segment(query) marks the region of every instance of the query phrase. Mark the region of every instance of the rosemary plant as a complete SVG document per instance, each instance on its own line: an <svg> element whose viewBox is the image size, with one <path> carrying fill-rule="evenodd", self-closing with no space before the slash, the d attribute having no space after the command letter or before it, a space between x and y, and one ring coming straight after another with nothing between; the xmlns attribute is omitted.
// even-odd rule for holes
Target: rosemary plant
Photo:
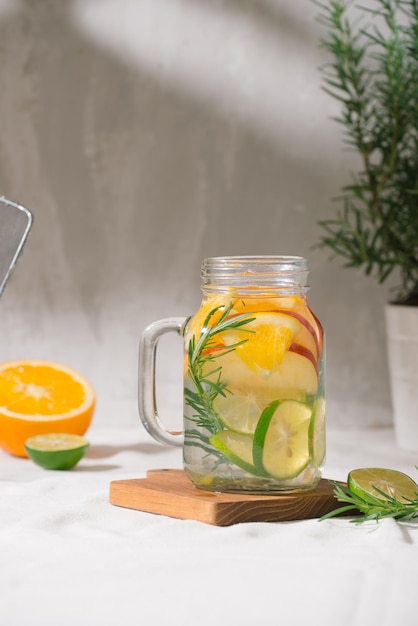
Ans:
<svg viewBox="0 0 418 626"><path fill-rule="evenodd" d="M375 275L382 284L396 269L398 284L394 298L395 302L418 306L418 0L370 0L354 7L352 0L331 0L325 3L313 1L321 8L318 19L327 32L320 42L332 59L321 68L324 90L339 102L342 114L335 119L343 127L345 143L360 156L359 172L352 174L352 181L342 189L341 206L335 218L319 221L323 231L318 246L332 250L332 256L342 256L345 267L362 267L367 274Z"/></svg>
<svg viewBox="0 0 418 626"><path fill-rule="evenodd" d="M205 319L198 340L193 334L188 345L188 373L193 389L186 386L184 390L185 403L193 409L194 413L192 418L198 429L187 429L185 433L185 445L195 445L202 448L207 452L222 457L209 442L209 437L224 428L213 406L214 399L220 394L224 397L229 392L225 383L222 379L222 367L212 362L233 351L248 340L246 338L227 347L219 341L219 335L224 331L240 329L247 332L253 332L252 330L241 328L255 319L246 314L237 315L227 319L233 307L232 303L227 307L220 306L211 310ZM215 314L223 309L218 320L211 326L211 321Z"/></svg>

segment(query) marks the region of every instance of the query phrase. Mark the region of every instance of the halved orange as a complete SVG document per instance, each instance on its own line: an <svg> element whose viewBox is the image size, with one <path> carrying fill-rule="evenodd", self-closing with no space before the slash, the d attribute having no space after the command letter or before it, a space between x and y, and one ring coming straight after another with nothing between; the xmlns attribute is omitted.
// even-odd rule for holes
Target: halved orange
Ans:
<svg viewBox="0 0 418 626"><path fill-rule="evenodd" d="M7 452L20 457L27 457L24 443L29 437L54 432L83 435L89 426L93 415L95 404L95 392L88 380L78 372L68 366L50 361L29 359L0 363L0 447Z"/></svg>

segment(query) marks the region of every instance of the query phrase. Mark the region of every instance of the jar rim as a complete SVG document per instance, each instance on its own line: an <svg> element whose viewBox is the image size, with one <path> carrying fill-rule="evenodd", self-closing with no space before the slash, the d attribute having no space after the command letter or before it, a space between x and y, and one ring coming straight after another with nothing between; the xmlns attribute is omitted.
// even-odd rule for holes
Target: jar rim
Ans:
<svg viewBox="0 0 418 626"><path fill-rule="evenodd" d="M307 279L309 272L306 258L301 256L279 255L251 255L245 256L207 257L202 261L201 270L202 285L203 289L212 288L217 289L229 286L252 288L260 287L283 288L290 289L294 292L306 292L308 288Z"/></svg>
<svg viewBox="0 0 418 626"><path fill-rule="evenodd" d="M306 257L295 255L237 255L239 256L232 255L230 256L218 256L206 257L203 261L203 263L210 262L218 262L222 261L229 262L251 262L260 263L271 262L273 261L279 263L299 263L304 262L306 265Z"/></svg>

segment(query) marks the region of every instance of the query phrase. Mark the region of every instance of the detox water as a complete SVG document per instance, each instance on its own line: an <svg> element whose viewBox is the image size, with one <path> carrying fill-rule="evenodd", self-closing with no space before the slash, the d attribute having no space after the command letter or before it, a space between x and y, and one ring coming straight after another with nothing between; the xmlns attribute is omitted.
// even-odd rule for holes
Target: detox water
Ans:
<svg viewBox="0 0 418 626"><path fill-rule="evenodd" d="M211 275L206 286L201 307L188 321L184 328L185 351L184 356L184 467L191 480L199 487L215 491L279 492L313 488L322 476L325 452L324 334L321 325L308 306L304 285L274 285L274 276L269 276L272 286L259 285L252 274L245 276L245 285L235 273L229 281L216 281ZM261 257L271 266L271 257Z"/></svg>

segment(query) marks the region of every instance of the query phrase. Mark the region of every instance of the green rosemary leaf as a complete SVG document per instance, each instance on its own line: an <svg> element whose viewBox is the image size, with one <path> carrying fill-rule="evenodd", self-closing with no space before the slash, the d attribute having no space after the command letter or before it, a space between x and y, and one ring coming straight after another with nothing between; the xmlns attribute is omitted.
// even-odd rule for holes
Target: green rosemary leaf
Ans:
<svg viewBox="0 0 418 626"><path fill-rule="evenodd" d="M194 411L196 411L197 415L200 415L204 417L206 416L206 408L204 404L201 401L197 402L189 398L186 398L186 404L191 407Z"/></svg>
<svg viewBox="0 0 418 626"><path fill-rule="evenodd" d="M346 505L348 506L340 507L320 517L318 521L322 521L345 513L349 511L358 511L357 507L354 505Z"/></svg>
<svg viewBox="0 0 418 626"><path fill-rule="evenodd" d="M188 357L190 363L194 351L194 347L195 339L194 335L193 335L190 340L188 346Z"/></svg>
<svg viewBox="0 0 418 626"><path fill-rule="evenodd" d="M202 382L206 382L207 379L215 374L220 372L222 368L220 366L218 367L205 373L205 379L202 379L201 383ZM208 359L209 362L212 359Z"/></svg>
<svg viewBox="0 0 418 626"><path fill-rule="evenodd" d="M217 334L226 330L234 330L241 327L241 330L250 333L255 332L249 329L242 329L242 326L250 322L255 320L255 317L250 317L246 314L241 314L217 324L215 328L214 334Z"/></svg>
<svg viewBox="0 0 418 626"><path fill-rule="evenodd" d="M207 446L204 442L200 441L191 441L189 437L189 439L185 439L184 445L188 446L192 445L196 447L198 447L204 450L208 455L212 455L216 456L220 459L222 458L221 453L211 448L209 443Z"/></svg>
<svg viewBox="0 0 418 626"><path fill-rule="evenodd" d="M184 394L186 398L194 401L198 403L201 401L201 396L197 393L191 390L187 387L185 387L184 390Z"/></svg>

